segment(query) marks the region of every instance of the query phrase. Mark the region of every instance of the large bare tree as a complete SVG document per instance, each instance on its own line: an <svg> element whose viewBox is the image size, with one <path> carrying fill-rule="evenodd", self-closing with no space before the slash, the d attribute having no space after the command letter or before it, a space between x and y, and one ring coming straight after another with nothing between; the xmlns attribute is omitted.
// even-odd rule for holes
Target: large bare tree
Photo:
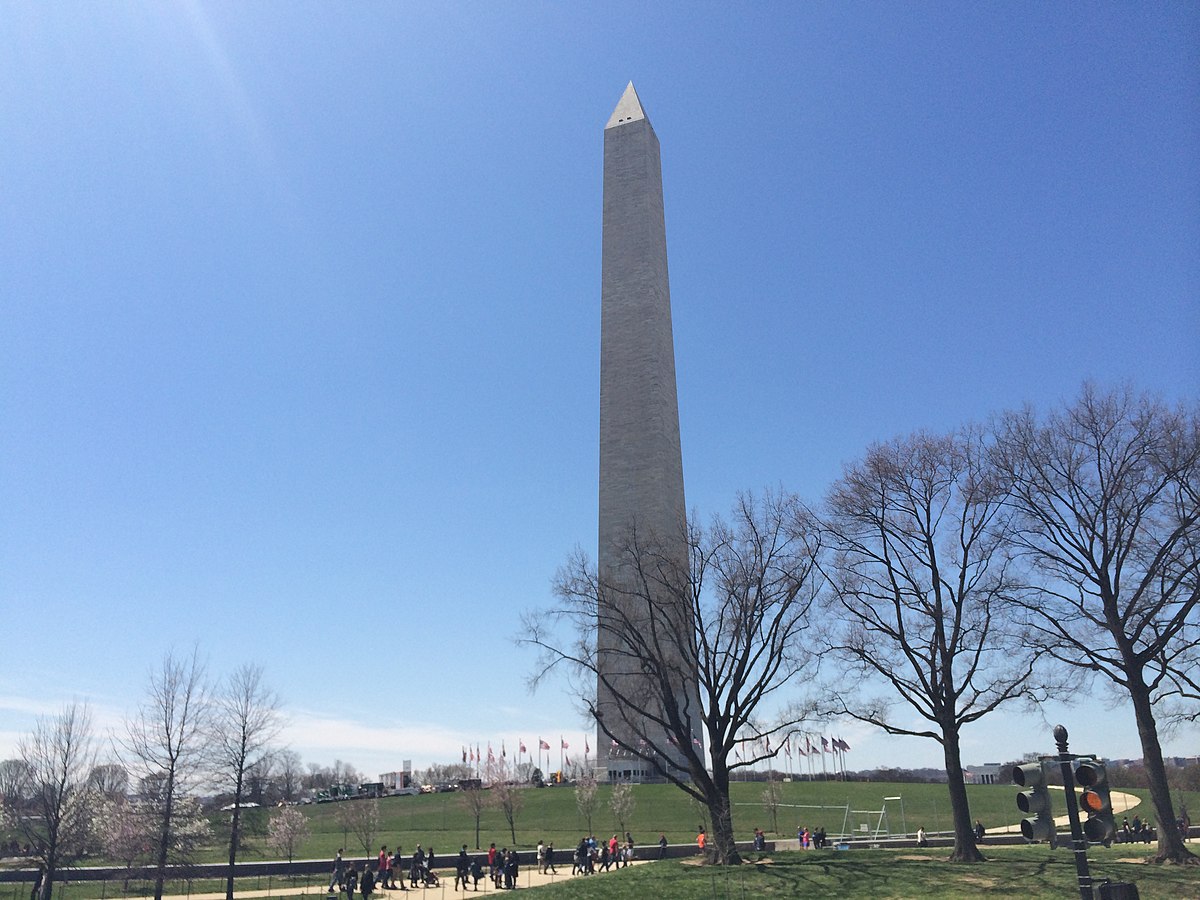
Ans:
<svg viewBox="0 0 1200 900"><path fill-rule="evenodd" d="M1156 859L1195 863L1172 824L1175 817L1160 746L1160 720L1194 719L1200 706L1200 416L1195 406L1174 408L1127 388L1105 391L1086 384L1076 401L1041 418L1028 409L1003 417L997 458L1013 481L1013 502L1021 521L1013 539L1039 576L1037 589L1024 605L1031 633L1045 655L1088 678L1100 676L1131 701L1141 742L1145 772L1160 828Z"/></svg>
<svg viewBox="0 0 1200 900"><path fill-rule="evenodd" d="M871 447L862 461L850 466L828 494L826 522L832 554L828 570L838 609L829 632L831 650L849 667L843 677L830 684L833 712L867 722L893 734L929 738L942 744L955 833L951 861L982 861L973 833L960 752L961 730L1004 704L1029 694L1035 655L1015 640L1011 601L1019 588L1005 544L1010 516L1005 483L990 466L986 445L978 430L948 436L918 435ZM908 716L895 714L896 704L925 724L907 725Z"/></svg>
<svg viewBox="0 0 1200 900"><path fill-rule="evenodd" d="M522 641L541 650L533 684L563 664L580 676L577 693L617 753L638 758L706 807L714 823L708 858L717 863L738 863L729 793L730 773L774 756L804 715L784 694L802 684L796 677L813 661L805 637L819 583L814 557L819 550L819 532L805 507L794 497L778 491L757 499L748 494L740 497L728 522L717 516L707 528L688 527L686 560L650 536L631 529L621 547L620 578L605 579L579 550L558 573L554 588L560 604L550 611L526 616ZM735 760L735 747L764 746L766 737L776 737L775 747ZM597 633L606 632L610 665L599 665ZM596 686L619 702L598 707ZM698 681L696 691L678 689L690 677ZM692 722L700 721L704 735L693 733ZM623 689L633 682L642 686L636 692Z"/></svg>
<svg viewBox="0 0 1200 900"><path fill-rule="evenodd" d="M281 799L288 802L298 799L303 783L303 770L300 754L288 747L279 751L276 755L277 766L275 773L275 778Z"/></svg>
<svg viewBox="0 0 1200 900"><path fill-rule="evenodd" d="M16 809L15 825L45 869L38 900L50 900L54 882L60 870L85 853L93 832L94 820L99 811L100 796L90 776L96 760L90 709L84 704L70 703L57 716L38 718L31 734L21 739L18 745L18 765L14 768L22 773L27 801Z"/></svg>
<svg viewBox="0 0 1200 900"><path fill-rule="evenodd" d="M100 764L94 767L90 775L93 784L106 800L113 800L127 797L129 789L129 780L127 772L122 764L109 762Z"/></svg>
<svg viewBox="0 0 1200 900"><path fill-rule="evenodd" d="M278 696L266 685L261 666L246 664L232 672L215 694L210 718L209 751L213 774L219 786L232 795L232 803L226 884L226 900L234 900L234 875L241 836L240 832L241 814L249 776L257 769L266 769L282 724Z"/></svg>
<svg viewBox="0 0 1200 900"><path fill-rule="evenodd" d="M155 876L154 900L161 900L168 863L189 861L180 857L178 852L189 844L180 841L181 833L191 822L189 805L183 802L202 774L208 748L210 699L205 670L196 649L189 657L180 658L169 652L149 675L146 698L134 716L126 724L125 734L120 743L127 766L140 773L145 802L151 805L156 823L153 841Z"/></svg>

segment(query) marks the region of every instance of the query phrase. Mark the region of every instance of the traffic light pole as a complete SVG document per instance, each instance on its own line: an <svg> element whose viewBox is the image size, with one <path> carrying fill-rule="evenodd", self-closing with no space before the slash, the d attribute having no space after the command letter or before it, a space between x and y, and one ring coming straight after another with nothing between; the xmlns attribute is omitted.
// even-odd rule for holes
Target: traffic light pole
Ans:
<svg viewBox="0 0 1200 900"><path fill-rule="evenodd" d="M1093 887L1087 857L1087 841L1081 825L1074 787L1074 776L1072 765L1075 757L1068 752L1068 732L1064 726L1058 725L1053 729L1058 751L1058 760L1060 764L1063 779L1067 810L1071 829L1077 875L1081 900L1093 900Z"/></svg>

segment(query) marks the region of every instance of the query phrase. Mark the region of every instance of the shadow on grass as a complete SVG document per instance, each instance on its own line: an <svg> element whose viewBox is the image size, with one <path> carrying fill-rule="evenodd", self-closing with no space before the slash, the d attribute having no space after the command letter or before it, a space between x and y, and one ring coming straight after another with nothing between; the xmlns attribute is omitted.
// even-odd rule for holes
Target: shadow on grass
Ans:
<svg viewBox="0 0 1200 900"><path fill-rule="evenodd" d="M925 900L960 900L964 897L1002 898L1071 897L1079 895L1072 853L1038 848L1023 848L996 854L982 864L950 863L940 851L925 855L884 851L816 852L781 853L736 867L699 867L667 862L637 868L617 879L583 879L543 889L539 897L584 900L641 900L648 897L663 900L743 900L765 898L833 896L840 898L921 898ZM1091 868L1097 883L1103 878L1137 883L1143 900L1162 900L1200 897L1200 883L1194 871L1097 860Z"/></svg>

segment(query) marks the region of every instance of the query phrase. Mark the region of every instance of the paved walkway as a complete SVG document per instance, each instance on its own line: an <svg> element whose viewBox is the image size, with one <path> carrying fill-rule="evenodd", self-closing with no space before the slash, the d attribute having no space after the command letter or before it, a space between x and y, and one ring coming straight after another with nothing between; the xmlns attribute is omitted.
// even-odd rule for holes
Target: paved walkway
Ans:
<svg viewBox="0 0 1200 900"><path fill-rule="evenodd" d="M377 890L372 896L374 900L440 900L456 896L452 873L448 872L437 887L410 888L406 891L398 890ZM289 888L282 881L279 886L269 890L237 890L236 898L257 898L305 896L320 900L345 900L345 894L330 895L323 885L314 884ZM521 868L518 880L518 889L538 887L582 876L571 876L568 862L563 866L559 866L556 874L541 875L533 865ZM189 895L166 896L163 900L225 900L225 892L193 893ZM482 894L505 894L510 893L496 887L486 875L479 883L477 893ZM620 878L622 873L614 868L608 872L600 872L588 877L607 878ZM631 865L645 864L646 860L635 860ZM476 893L468 889L467 894Z"/></svg>

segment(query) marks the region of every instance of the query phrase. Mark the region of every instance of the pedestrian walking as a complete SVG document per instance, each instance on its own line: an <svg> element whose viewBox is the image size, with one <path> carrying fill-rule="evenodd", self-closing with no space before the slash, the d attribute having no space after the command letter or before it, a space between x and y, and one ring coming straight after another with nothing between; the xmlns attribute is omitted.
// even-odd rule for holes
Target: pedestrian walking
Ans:
<svg viewBox="0 0 1200 900"><path fill-rule="evenodd" d="M345 863L343 857L343 851L341 847L336 852L331 879L328 890L329 895L335 893L335 885L340 892L345 874Z"/></svg>

